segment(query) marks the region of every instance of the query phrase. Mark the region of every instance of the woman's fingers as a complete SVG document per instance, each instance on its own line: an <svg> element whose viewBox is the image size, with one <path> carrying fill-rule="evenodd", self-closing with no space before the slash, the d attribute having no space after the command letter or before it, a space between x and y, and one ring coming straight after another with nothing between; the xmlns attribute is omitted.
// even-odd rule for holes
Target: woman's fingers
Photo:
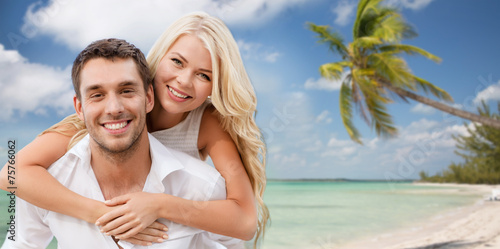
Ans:
<svg viewBox="0 0 500 249"><path fill-rule="evenodd" d="M124 210L121 208L117 208L105 214L98 219L97 220L95 224L98 226L104 226L108 224L110 222L125 214L125 210Z"/></svg>
<svg viewBox="0 0 500 249"><path fill-rule="evenodd" d="M134 235L141 231L145 228L139 220L137 219L132 218L128 216L121 216L107 223L105 226L101 227L101 232L105 233L107 235L121 235L127 237Z"/></svg>
<svg viewBox="0 0 500 249"><path fill-rule="evenodd" d="M110 199L111 200L106 200L104 203L109 206L114 206L122 204L125 204L130 198L128 194L126 194Z"/></svg>

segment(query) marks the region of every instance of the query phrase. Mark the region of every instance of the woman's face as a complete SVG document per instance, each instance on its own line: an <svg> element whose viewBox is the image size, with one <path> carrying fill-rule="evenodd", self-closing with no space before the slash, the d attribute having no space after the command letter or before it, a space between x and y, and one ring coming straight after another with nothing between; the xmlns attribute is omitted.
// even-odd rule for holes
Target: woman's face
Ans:
<svg viewBox="0 0 500 249"><path fill-rule="evenodd" d="M182 35L170 48L160 62L154 79L155 89L155 94L163 109L170 113L184 113L192 110L200 106L207 98L211 94L212 88L212 66L210 54L200 39L192 35Z"/></svg>

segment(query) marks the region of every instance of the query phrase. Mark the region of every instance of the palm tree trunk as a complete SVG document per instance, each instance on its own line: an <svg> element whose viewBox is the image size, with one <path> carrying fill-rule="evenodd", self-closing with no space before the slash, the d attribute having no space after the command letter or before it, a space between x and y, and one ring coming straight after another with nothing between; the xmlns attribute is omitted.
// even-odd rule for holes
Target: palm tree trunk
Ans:
<svg viewBox="0 0 500 249"><path fill-rule="evenodd" d="M421 103L428 105L445 112L465 119L485 125L493 127L500 130L500 121L492 118L479 115L459 109L452 107L442 103L414 93L392 85L392 84L385 82L379 82L386 88L402 96L407 97Z"/></svg>

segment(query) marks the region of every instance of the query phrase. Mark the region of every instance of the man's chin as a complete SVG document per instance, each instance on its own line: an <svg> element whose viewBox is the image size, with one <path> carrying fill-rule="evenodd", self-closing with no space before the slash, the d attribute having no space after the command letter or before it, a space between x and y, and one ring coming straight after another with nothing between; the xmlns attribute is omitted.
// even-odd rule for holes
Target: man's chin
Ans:
<svg viewBox="0 0 500 249"><path fill-rule="evenodd" d="M129 143L125 144L121 143L122 144L108 144L100 145L100 148L103 150L108 152L109 153L118 154L126 152L131 148L132 144L133 143Z"/></svg>

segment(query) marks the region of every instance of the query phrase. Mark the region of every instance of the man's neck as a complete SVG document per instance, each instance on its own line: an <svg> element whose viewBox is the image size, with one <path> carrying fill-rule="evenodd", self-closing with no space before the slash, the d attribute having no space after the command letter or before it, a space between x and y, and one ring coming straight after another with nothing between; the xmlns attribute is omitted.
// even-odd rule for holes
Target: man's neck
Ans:
<svg viewBox="0 0 500 249"><path fill-rule="evenodd" d="M140 137L135 147L123 153L110 153L99 148L98 145L91 143L91 165L102 192L106 200L128 193L137 192L142 191L151 167L151 159L148 133L145 131Z"/></svg>

